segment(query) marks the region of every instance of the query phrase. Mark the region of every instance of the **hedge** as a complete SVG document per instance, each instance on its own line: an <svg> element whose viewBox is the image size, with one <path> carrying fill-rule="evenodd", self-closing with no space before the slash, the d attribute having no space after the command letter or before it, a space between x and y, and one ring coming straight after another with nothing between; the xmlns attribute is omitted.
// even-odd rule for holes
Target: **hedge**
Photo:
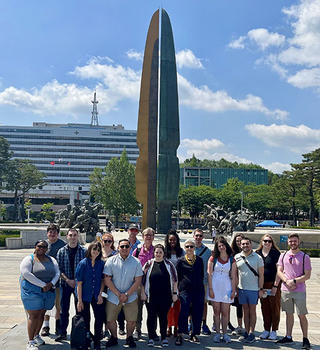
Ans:
<svg viewBox="0 0 320 350"><path fill-rule="evenodd" d="M311 257L320 257L320 249L304 248L300 249Z"/></svg>
<svg viewBox="0 0 320 350"><path fill-rule="evenodd" d="M20 230L0 230L0 235L20 235Z"/></svg>
<svg viewBox="0 0 320 350"><path fill-rule="evenodd" d="M2 247L6 245L5 239L7 238L20 237L20 234L9 234L3 235L5 234L0 234L0 246L2 246Z"/></svg>

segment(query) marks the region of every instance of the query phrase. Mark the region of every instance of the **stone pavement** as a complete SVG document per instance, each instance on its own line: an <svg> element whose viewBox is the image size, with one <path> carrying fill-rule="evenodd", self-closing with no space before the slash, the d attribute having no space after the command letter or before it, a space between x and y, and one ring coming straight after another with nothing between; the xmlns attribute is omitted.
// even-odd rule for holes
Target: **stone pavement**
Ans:
<svg viewBox="0 0 320 350"><path fill-rule="evenodd" d="M0 350L20 350L25 349L27 340L26 323L26 316L20 298L19 285L18 281L19 277L19 264L24 257L32 252L32 249L10 250L0 249L0 264L1 268L0 281ZM312 277L307 283L308 302L309 338L312 344L313 349L320 349L320 308L319 297L320 275L320 259L312 258ZM293 337L297 344L291 346L279 346L271 341L257 341L252 344L242 344L234 336L231 344L217 344L213 343L212 336L200 336L201 345L184 342L183 348L194 349L220 349L224 348L237 349L296 349L301 348L301 342L302 338L297 317L296 316ZM49 349L55 350L70 349L68 342L60 344L54 342L54 336L45 338L47 344L40 348L44 350ZM144 307L144 316L143 339L137 343L137 348L147 348L147 332L145 323L146 317L146 312ZM257 311L257 319L256 334L258 335L263 329L260 307L258 304ZM285 332L285 316L282 312L278 335L283 336ZM208 325L212 326L212 307L208 306ZM115 232L115 239L117 240L127 236L126 232ZM235 308L231 307L231 322L236 325ZM125 336L120 336L119 345L113 349L118 349L123 346ZM189 234L180 234L181 242L192 236ZM164 235L157 235L155 242L162 243ZM175 348L174 339L171 337L169 348ZM205 239L204 243L212 247L210 240ZM54 320L51 318L51 329L54 329ZM74 315L74 310L72 310L70 315ZM102 345L106 342L104 339Z"/></svg>

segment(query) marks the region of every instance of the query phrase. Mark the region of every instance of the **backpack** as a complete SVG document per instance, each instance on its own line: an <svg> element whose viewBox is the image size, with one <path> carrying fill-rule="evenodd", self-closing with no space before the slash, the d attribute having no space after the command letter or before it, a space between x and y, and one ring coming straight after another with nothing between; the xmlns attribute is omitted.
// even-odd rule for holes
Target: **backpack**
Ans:
<svg viewBox="0 0 320 350"><path fill-rule="evenodd" d="M83 349L88 349L87 336L86 337L87 332L85 322L83 316L79 314L76 314L72 319L72 326L70 340L70 344L71 348L80 350Z"/></svg>

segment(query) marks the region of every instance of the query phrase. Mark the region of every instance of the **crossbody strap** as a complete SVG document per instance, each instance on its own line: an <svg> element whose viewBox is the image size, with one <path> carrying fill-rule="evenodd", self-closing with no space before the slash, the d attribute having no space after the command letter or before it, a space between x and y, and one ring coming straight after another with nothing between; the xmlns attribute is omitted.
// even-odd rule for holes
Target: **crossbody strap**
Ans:
<svg viewBox="0 0 320 350"><path fill-rule="evenodd" d="M255 269L249 264L246 258L246 256L245 258L242 254L241 256L248 267L253 273L256 277L259 277L259 275Z"/></svg>

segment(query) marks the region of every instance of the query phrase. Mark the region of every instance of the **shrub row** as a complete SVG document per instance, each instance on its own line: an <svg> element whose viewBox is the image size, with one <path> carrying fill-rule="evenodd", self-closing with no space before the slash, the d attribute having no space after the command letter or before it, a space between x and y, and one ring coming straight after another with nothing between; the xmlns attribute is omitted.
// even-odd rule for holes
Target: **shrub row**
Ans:
<svg viewBox="0 0 320 350"><path fill-rule="evenodd" d="M18 230L10 230L2 229L4 230L0 230L0 235L20 235L20 231Z"/></svg>
<svg viewBox="0 0 320 350"><path fill-rule="evenodd" d="M19 234L0 234L0 246L2 246L2 247L6 245L5 240L6 238L19 237L20 237L20 234L18 230L18 232Z"/></svg>
<svg viewBox="0 0 320 350"><path fill-rule="evenodd" d="M320 257L320 249L304 248L300 249L311 257Z"/></svg>

